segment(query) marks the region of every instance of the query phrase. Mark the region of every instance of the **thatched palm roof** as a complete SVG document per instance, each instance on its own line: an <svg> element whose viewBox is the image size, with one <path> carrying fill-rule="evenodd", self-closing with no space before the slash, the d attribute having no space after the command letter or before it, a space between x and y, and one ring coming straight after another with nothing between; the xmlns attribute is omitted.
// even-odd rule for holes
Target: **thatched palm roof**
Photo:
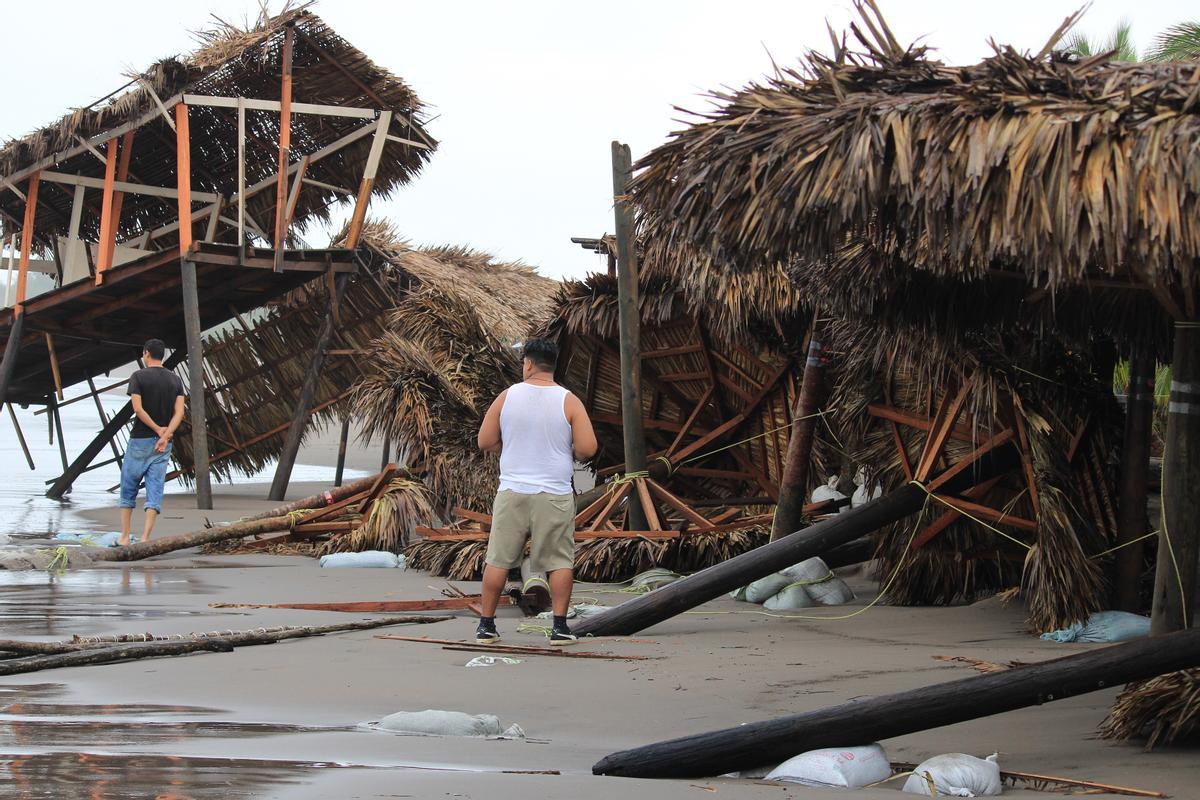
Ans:
<svg viewBox="0 0 1200 800"><path fill-rule="evenodd" d="M674 272L769 268L796 260L811 266L838 254L848 241L866 240L889 262L951 282L985 281L1000 274L1047 295L1068 286L1145 287L1166 306L1195 311L1200 229L1200 66L1195 63L1128 64L1108 62L1103 56L1081 61L1045 50L1032 56L997 46L995 55L974 66L950 67L929 58L924 47L900 47L870 2L870 11L859 4L866 33L852 25L861 53L836 42L832 58L812 52L801 66L735 92L714 93L718 107L643 159L633 189L643 235L678 254ZM800 288L819 301L823 285L804 268ZM861 291L872 292L870 273Z"/></svg>
<svg viewBox="0 0 1200 800"><path fill-rule="evenodd" d="M81 144L81 138L99 144L149 114L156 116L136 130L129 180L157 186L175 187L175 133L157 108L182 93L273 100L281 99L281 51L286 29L294 30L293 95L297 102L393 111L389 133L426 146L389 145L379 167L373 191L386 195L412 178L428 159L435 143L424 130L423 106L411 87L340 37L318 17L302 8L262 18L248 31L225 24L197 35L202 47L189 54L161 59L100 102L69 112L64 118L0 148L0 176L17 182L35 168L46 168L102 179L106 166ZM231 109L191 106L192 190L229 196L237 191L237 113ZM367 136L313 164L305 176L328 186L306 183L300 195L294 220L301 229L308 221L328 219L328 205L347 197L326 187L333 186L356 192L371 143ZM279 113L252 111L247 112L246 181L249 186L276 173L279 165ZM363 119L293 114L291 134L291 163L337 140L363 124ZM125 198L119 235L123 240L176 219L176 201L131 194ZM40 192L37 233L67 235L72 203L72 187L55 184ZM247 202L247 214L269 228L273 218L275 195L267 190ZM0 210L9 226L21 218L24 202L11 191L0 193ZM99 214L85 214L82 237L96 241ZM75 150L57 163L47 163L57 153Z"/></svg>

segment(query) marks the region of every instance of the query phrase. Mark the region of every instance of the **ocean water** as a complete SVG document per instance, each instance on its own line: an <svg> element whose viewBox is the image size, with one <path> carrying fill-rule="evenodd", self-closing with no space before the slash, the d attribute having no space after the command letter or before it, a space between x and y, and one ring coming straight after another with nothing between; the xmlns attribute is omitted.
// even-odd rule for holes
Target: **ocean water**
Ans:
<svg viewBox="0 0 1200 800"><path fill-rule="evenodd" d="M12 538L61 532L101 533L114 528L90 521L74 512L79 509L116 505L117 495L113 489L119 483L120 470L115 462L89 471L79 477L63 502L44 497L48 484L64 471L57 438L51 443L48 431L49 414L36 414L40 406L24 408L13 405L17 420L29 446L35 469L29 468L7 408L0 409L0 545ZM60 408L68 463L88 444L101 427L95 403L89 398ZM314 465L297 463L291 476L294 482L317 481L332 483L335 472L333 465ZM107 415L111 416L125 404L127 397L119 390L99 395ZM270 482L275 464L269 464L257 474L239 478L237 482ZM177 478L166 485L167 494L187 493L191 490ZM347 468L344 475L348 481L371 473ZM93 463L100 463L114 458L111 449L105 448ZM83 394L86 386L67 390L67 399ZM122 451L127 431L118 436ZM102 386L111 379L103 378L97 383Z"/></svg>

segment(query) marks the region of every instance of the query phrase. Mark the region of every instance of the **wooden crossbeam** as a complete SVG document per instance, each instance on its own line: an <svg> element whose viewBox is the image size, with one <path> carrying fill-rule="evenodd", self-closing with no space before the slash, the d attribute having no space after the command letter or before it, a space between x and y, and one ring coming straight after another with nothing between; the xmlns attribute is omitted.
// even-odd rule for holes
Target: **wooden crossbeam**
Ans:
<svg viewBox="0 0 1200 800"><path fill-rule="evenodd" d="M710 384L693 408L686 420L679 428L672 442L667 449L666 453L668 458L681 443L684 437L694 431L696 422L704 409L708 404L715 390L714 386Z"/></svg>
<svg viewBox="0 0 1200 800"><path fill-rule="evenodd" d="M962 516L960 512L952 509L946 509L935 520L919 532L912 542L912 548L917 549L925 545L951 524ZM999 483L1003 476L997 476L964 492L964 496L972 500L980 499L997 484Z"/></svg>
<svg viewBox="0 0 1200 800"><path fill-rule="evenodd" d="M685 502L651 479L645 479L650 492L656 496L667 505L677 510L687 520L700 529L707 529L713 527L712 523L689 506Z"/></svg>
<svg viewBox="0 0 1200 800"><path fill-rule="evenodd" d="M650 530L655 531L661 530L662 526L659 520L658 513L647 486L647 479L643 478L636 478L635 484L640 501Z"/></svg>
<svg viewBox="0 0 1200 800"><path fill-rule="evenodd" d="M199 106L236 109L241 107L247 110L280 113L282 106L281 101L188 94L184 94L182 100L190 106ZM377 109L292 102L290 106L292 114L299 114L373 120L380 113Z"/></svg>
<svg viewBox="0 0 1200 800"><path fill-rule="evenodd" d="M117 180L114 171L113 190L128 194L142 195L170 199L178 199L179 193L177 189L166 187ZM44 171L41 176L45 181L68 185L105 189L107 184L105 179L70 174L53 171ZM219 199L220 195L208 192L192 192L191 197L193 202L204 202L211 203Z"/></svg>
<svg viewBox="0 0 1200 800"><path fill-rule="evenodd" d="M973 381L973 377L965 380L951 400L950 395L946 395L936 415L934 424L915 473L915 479L924 482L928 478L947 441L950 437Z"/></svg>
<svg viewBox="0 0 1200 800"><path fill-rule="evenodd" d="M625 482L615 491L611 492L608 498L608 502L603 506L597 515L588 526L587 530L595 530L608 519L619 502L628 495L632 488L631 482Z"/></svg>
<svg viewBox="0 0 1200 800"><path fill-rule="evenodd" d="M1007 428L991 437L970 453L965 456L951 467L941 473L928 484L926 488L933 493L944 484L976 463L985 455L1012 440L1015 436L1014 429Z"/></svg>
<svg viewBox="0 0 1200 800"><path fill-rule="evenodd" d="M958 510L994 523L1007 525L1012 527L1031 532L1037 532L1037 525L1036 521L1011 515L971 501L961 498L938 494L934 496L946 504Z"/></svg>

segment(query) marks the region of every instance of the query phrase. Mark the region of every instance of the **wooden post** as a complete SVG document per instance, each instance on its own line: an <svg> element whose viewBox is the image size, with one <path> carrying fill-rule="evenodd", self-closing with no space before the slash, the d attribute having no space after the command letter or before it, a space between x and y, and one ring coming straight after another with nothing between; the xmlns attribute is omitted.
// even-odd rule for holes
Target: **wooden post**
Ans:
<svg viewBox="0 0 1200 800"><path fill-rule="evenodd" d="M594 774L649 778L676 778L708 776L776 764L806 750L860 745L1088 693L1190 667L1200 664L1200 631L1189 631L1158 638L1147 638L1001 671L895 693L857 699L822 709L644 746L608 755L593 767Z"/></svg>
<svg viewBox="0 0 1200 800"><path fill-rule="evenodd" d="M786 460L779 487L779 501L776 506L771 533L772 542L800 528L803 507L805 503L812 447L817 420L815 416L823 402L825 361L817 327L817 317L814 312L805 367L792 421L786 456Z"/></svg>
<svg viewBox="0 0 1200 800"><path fill-rule="evenodd" d="M191 207L190 166L190 139L188 109L184 103L175 105L177 144L177 160L180 266L189 378L189 422L191 427L195 489L198 509L212 509L212 498L203 373L202 327L199 304L196 265L190 258L193 233Z"/></svg>
<svg viewBox="0 0 1200 800"><path fill-rule="evenodd" d="M68 466L68 461L59 408L57 402L52 395L47 397L47 404L57 437L62 467L65 471Z"/></svg>
<svg viewBox="0 0 1200 800"><path fill-rule="evenodd" d="M10 418L15 432L30 470L36 469L32 456L15 412L11 403L8 403L7 406Z"/></svg>
<svg viewBox="0 0 1200 800"><path fill-rule="evenodd" d="M245 111L245 99L239 96L237 100L237 117L238 141L237 145L238 185L237 189L238 205L237 228L237 243L240 253L244 252L245 244L245 195L246 191L245 176Z"/></svg>
<svg viewBox="0 0 1200 800"><path fill-rule="evenodd" d="M44 334L54 383L58 400L64 400L63 388L61 374L52 336L47 332Z"/></svg>
<svg viewBox="0 0 1200 800"><path fill-rule="evenodd" d="M281 86L279 152L279 174L276 195L275 256L274 268L276 272L282 272L287 229L287 214L286 207L288 183L288 168L290 157L290 140L292 89L292 62L294 35L294 27L289 24L286 28L281 60Z"/></svg>
<svg viewBox="0 0 1200 800"><path fill-rule="evenodd" d="M1117 544L1123 547L1116 552L1112 607L1129 612L1140 612L1139 585L1144 569L1144 543L1128 544L1147 533L1147 475L1152 434L1155 382L1155 360L1149 347L1135 344L1131 350L1119 491Z"/></svg>
<svg viewBox="0 0 1200 800"><path fill-rule="evenodd" d="M24 315L18 312L14 316L4 351L3 359L0 363L0 403L6 402L8 397L8 388L15 370L24 329Z"/></svg>
<svg viewBox="0 0 1200 800"><path fill-rule="evenodd" d="M338 275L334 295L330 297L330 307L314 345L311 361L298 397L292 421L287 430L284 443L269 493L268 499L279 501L284 499L316 392L326 352L334 331L333 306L341 300L347 287L348 275L343 273Z"/></svg>
<svg viewBox="0 0 1200 800"><path fill-rule="evenodd" d="M8 307L12 302L12 298L14 267L15 256L17 249L17 243L16 234L12 233L9 238L8 252L4 301L4 307Z"/></svg>
<svg viewBox="0 0 1200 800"><path fill-rule="evenodd" d="M1200 594L1197 590L1197 562L1200 557L1200 413L1200 321L1176 321L1172 361L1172 378L1161 491L1162 509L1152 617L1152 633L1156 635L1196 626Z"/></svg>
<svg viewBox="0 0 1200 800"><path fill-rule="evenodd" d="M349 413L344 413L342 419L336 468L335 475L334 486L338 487L342 486L344 474L344 467L345 463L350 422L350 418Z"/></svg>
<svg viewBox="0 0 1200 800"><path fill-rule="evenodd" d="M92 378L88 377L87 382L101 422L102 429L108 425L109 420L99 396L96 387ZM123 463L123 457L115 441L110 438L109 444L118 467L121 467Z"/></svg>
<svg viewBox="0 0 1200 800"><path fill-rule="evenodd" d="M40 181L40 171L33 173L30 177L21 235L21 244L16 301L14 309L14 316L23 315L24 310L23 305L26 298L27 284L27 276L35 224L38 192Z"/></svg>
<svg viewBox="0 0 1200 800"><path fill-rule="evenodd" d="M98 250L95 279L96 285L100 285L103 280L103 273L111 265L113 248L115 247L115 232L112 221L114 189L119 140L115 137L108 141L100 222Z"/></svg>
<svg viewBox="0 0 1200 800"><path fill-rule="evenodd" d="M370 197L378 167L387 138L392 112L384 110L380 115L370 150L350 223L345 246L349 249L357 247Z"/></svg>
<svg viewBox="0 0 1200 800"><path fill-rule="evenodd" d="M617 247L617 277L620 343L622 426L626 474L646 470L646 448L643 426L641 392L640 315L637 257L631 205L626 194L632 175L631 148L614 140L611 144L616 243ZM627 523L629 530L647 530L646 515L639 503L630 502Z"/></svg>

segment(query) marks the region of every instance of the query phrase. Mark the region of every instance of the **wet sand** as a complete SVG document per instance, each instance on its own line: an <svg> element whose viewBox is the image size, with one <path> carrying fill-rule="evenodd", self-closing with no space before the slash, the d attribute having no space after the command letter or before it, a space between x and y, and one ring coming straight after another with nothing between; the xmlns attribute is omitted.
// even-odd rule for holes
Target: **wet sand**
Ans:
<svg viewBox="0 0 1200 800"><path fill-rule="evenodd" d="M963 608L875 608L853 619L821 622L744 613L758 607L721 599L628 640L577 646L658 658L643 662L528 657L521 664L466 669L472 655L432 645L375 639L376 632L465 640L474 628L470 615L437 624L341 634L209 654L49 671L0 680L0 797L441 797L705 797L825 797L826 791L721 779L655 782L590 776L590 765L613 750L971 675L971 669L932 658L961 655L997 662L1042 660L1089 647L1041 642L1024 634L1021 611L991 601ZM131 566L105 565L53 579L42 573L0 573L0 606L22 618L15 632L26 638L55 639L75 633L176 633L337 622L364 616L279 609L212 609L210 603L268 603L431 598L445 582L425 574L395 570L320 570L312 559L298 557L173 555ZM1200 758L1181 750L1144 754L1139 747L1098 741L1093 733L1115 694L1113 690L884 742L891 760L917 761L940 752L1000 753L1002 767L1153 789L1186 798L1200 785ZM396 711L428 708L494 714L525 729L529 741L489 741L398 736L353 728ZM507 608L499 624L507 642L538 643L538 635L517 633L518 611ZM585 584L576 595L612 605L625 598ZM192 525L199 512L178 507L163 532ZM854 795L875 799L899 797L897 782ZM873 583L855 577L860 606L873 595ZM560 775L509 774L513 771L559 770ZM222 512L235 514L231 495L223 495ZM31 611L40 606L50 612L39 625ZM1014 789L1007 796L1036 797L1041 793ZM265 503L244 499L238 513Z"/></svg>

